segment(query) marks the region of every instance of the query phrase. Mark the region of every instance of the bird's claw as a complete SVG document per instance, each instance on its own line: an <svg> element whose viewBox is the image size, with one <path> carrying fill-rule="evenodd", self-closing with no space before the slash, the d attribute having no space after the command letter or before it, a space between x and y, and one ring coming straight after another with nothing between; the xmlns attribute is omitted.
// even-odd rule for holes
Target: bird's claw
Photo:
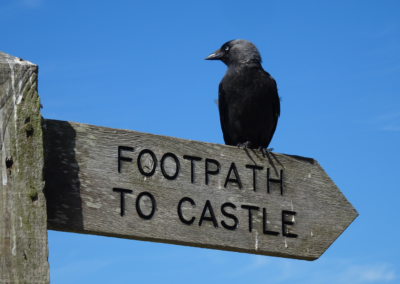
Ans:
<svg viewBox="0 0 400 284"><path fill-rule="evenodd" d="M273 148L268 148L268 149L261 147L259 147L259 149L264 155L268 153L269 152L271 152L275 149Z"/></svg>
<svg viewBox="0 0 400 284"><path fill-rule="evenodd" d="M246 149L251 147L251 142L249 141L247 141L243 143L239 143L237 144L238 148L242 148Z"/></svg>

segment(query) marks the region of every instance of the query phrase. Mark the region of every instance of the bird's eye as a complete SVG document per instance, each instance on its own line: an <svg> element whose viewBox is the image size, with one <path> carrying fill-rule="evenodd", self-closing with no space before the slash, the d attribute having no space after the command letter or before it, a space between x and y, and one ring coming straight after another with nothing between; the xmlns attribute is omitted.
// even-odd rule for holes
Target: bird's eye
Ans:
<svg viewBox="0 0 400 284"><path fill-rule="evenodd" d="M226 46L225 49L227 52L229 50L229 46Z"/></svg>

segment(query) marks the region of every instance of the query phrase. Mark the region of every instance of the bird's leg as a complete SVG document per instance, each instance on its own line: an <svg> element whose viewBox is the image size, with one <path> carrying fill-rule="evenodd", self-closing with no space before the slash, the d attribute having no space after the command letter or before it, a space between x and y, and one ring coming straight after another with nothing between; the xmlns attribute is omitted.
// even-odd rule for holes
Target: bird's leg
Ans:
<svg viewBox="0 0 400 284"><path fill-rule="evenodd" d="M238 148L242 148L246 149L251 147L251 142L249 141L247 141L243 143L239 143L237 144Z"/></svg>
<svg viewBox="0 0 400 284"><path fill-rule="evenodd" d="M259 149L264 155L268 153L269 152L271 152L275 149L273 148L269 148L267 149L260 146Z"/></svg>

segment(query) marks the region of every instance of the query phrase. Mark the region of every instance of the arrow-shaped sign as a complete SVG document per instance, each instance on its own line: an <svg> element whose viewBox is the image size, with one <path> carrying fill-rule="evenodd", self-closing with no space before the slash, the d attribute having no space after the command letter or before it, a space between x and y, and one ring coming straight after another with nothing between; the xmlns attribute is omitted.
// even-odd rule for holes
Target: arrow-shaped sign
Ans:
<svg viewBox="0 0 400 284"><path fill-rule="evenodd" d="M315 260L325 251L358 215L356 211L321 167L315 159L275 153L263 154L259 151L143 133L54 120L45 120L44 129L45 164L45 194L47 199L48 229L142 240L232 251L309 260Z"/></svg>

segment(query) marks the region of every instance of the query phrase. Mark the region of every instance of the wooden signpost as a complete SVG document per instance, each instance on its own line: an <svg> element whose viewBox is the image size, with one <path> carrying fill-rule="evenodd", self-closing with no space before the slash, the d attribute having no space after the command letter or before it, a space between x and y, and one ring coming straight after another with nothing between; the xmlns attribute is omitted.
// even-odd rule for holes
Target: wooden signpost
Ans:
<svg viewBox="0 0 400 284"><path fill-rule="evenodd" d="M1 257L0 280L9 283L16 283L22 279L36 279L36 283L48 283L46 221L47 229L183 245L308 260L315 260L324 252L358 215L356 211L320 166L314 159L275 153L263 155L260 151L149 134L77 123L44 119L40 123L39 100L36 90L37 66L0 52L0 85L2 108L2 144L1 169L3 174L0 225L0 247Z"/></svg>

